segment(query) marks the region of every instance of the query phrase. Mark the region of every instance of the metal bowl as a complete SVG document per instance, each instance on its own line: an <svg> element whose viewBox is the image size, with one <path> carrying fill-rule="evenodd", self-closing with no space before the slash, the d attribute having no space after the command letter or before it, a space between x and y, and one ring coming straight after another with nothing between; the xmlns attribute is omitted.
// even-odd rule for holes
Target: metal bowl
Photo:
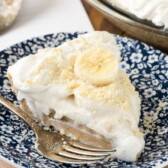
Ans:
<svg viewBox="0 0 168 168"><path fill-rule="evenodd" d="M12 24L19 12L21 7L22 3L23 0L0 0L0 32L4 30Z"/></svg>
<svg viewBox="0 0 168 168"><path fill-rule="evenodd" d="M167 53L168 53L168 31L164 30L164 29L152 27L143 23L136 21L126 16L125 16L118 12L108 7L108 6L101 2L97 0L88 0L89 4L96 8L98 10L105 15L108 19L113 24L120 30L126 32L127 36L133 38L151 45Z"/></svg>

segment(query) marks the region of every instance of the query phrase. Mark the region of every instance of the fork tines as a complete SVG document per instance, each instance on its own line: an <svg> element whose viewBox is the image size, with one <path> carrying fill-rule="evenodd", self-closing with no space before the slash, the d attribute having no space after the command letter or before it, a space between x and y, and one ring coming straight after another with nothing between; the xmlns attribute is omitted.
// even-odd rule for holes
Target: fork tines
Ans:
<svg viewBox="0 0 168 168"><path fill-rule="evenodd" d="M50 154L50 157L54 157L52 158L58 160L61 162L71 163L76 164L85 164L92 163L96 161L104 159L107 155L108 156L114 152L116 151L112 149L105 149L93 147L76 141L73 141L68 144L61 146L64 148L62 149L53 155L51 156Z"/></svg>

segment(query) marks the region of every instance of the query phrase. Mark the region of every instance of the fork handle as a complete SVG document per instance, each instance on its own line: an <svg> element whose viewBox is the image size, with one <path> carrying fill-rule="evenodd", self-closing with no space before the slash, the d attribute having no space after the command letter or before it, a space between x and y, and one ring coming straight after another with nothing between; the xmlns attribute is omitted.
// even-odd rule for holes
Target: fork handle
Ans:
<svg viewBox="0 0 168 168"><path fill-rule="evenodd" d="M0 104L1 104L5 107L12 111L13 112L27 123L34 131L35 133L38 129L39 130L42 128L36 123L37 122L33 120L30 116L25 113L19 108L15 106L15 105L5 98L0 95Z"/></svg>

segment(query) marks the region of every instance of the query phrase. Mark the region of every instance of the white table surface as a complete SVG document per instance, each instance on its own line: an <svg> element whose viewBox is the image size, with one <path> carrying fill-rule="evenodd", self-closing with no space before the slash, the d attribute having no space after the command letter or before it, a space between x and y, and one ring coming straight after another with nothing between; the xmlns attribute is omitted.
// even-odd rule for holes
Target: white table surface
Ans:
<svg viewBox="0 0 168 168"><path fill-rule="evenodd" d="M80 0L24 0L23 5L19 14L12 26L6 31L1 34L0 35L0 50L4 49L7 47L24 40L33 37L51 33L62 32L86 31L91 31L94 29L93 28L90 21Z"/></svg>
<svg viewBox="0 0 168 168"><path fill-rule="evenodd" d="M61 32L89 31L93 31L93 28L90 21L80 0L24 0L23 3L21 10L18 16L15 21L10 28L9 28L4 32L0 34L0 50L2 50L14 44L33 37L42 35L47 34ZM13 163L8 161L0 156L0 168L4 168L9 164L7 163L9 163L15 167L19 167L14 164ZM4 162L2 161L5 161L7 165L4 167Z"/></svg>

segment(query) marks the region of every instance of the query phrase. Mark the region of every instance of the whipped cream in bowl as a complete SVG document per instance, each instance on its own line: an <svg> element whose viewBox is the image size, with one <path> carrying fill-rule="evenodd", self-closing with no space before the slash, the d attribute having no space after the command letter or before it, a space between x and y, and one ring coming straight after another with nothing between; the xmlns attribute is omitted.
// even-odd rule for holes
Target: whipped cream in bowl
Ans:
<svg viewBox="0 0 168 168"><path fill-rule="evenodd" d="M113 155L114 158L118 158L127 161L136 161L143 149L145 144L143 134L138 127L140 115L141 101L137 92L124 71L119 67L120 57L120 52L113 35L106 32L94 32L83 35L81 35L76 39L68 41L56 48L48 48L40 50L34 55L22 58L8 69L8 74L19 101L25 100L28 107L34 116L40 120L42 120L44 114L49 117L51 110L55 111L53 118L55 120L60 120L66 117L74 121L74 127L78 127L79 125L83 125L92 130L99 133L111 142L116 151Z"/></svg>
<svg viewBox="0 0 168 168"><path fill-rule="evenodd" d="M118 7L119 8L136 16L137 18L144 19L151 21L156 25L158 26L162 26L165 28L163 29L168 29L168 18L167 20L168 12L168 0L149 0L151 1L145 0L110 0L106 0L109 2L114 6Z"/></svg>

